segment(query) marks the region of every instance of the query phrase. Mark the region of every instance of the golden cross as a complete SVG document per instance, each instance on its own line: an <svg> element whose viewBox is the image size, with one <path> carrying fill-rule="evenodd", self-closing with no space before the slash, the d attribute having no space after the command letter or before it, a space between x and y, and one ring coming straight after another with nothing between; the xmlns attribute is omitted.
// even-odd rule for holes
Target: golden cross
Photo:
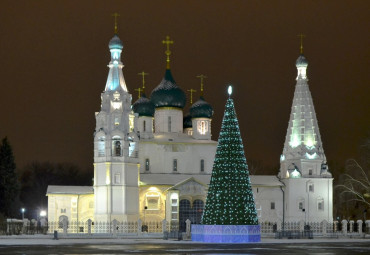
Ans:
<svg viewBox="0 0 370 255"><path fill-rule="evenodd" d="M142 76L142 81L143 85L142 88L144 92L145 86L145 76L149 74L147 73L146 73L143 71L137 74Z"/></svg>
<svg viewBox="0 0 370 255"><path fill-rule="evenodd" d="M135 91L138 91L138 98L142 97L141 96L141 92L144 90L141 88L137 88L139 89L135 89Z"/></svg>
<svg viewBox="0 0 370 255"><path fill-rule="evenodd" d="M169 69L170 69L170 58L169 56L171 55L171 51L170 50L169 45L174 43L174 41L170 40L170 37L168 36L166 36L166 40L163 40L162 43L165 44L166 44L166 49L165 54L167 55L167 59L166 62L167 60L166 68Z"/></svg>
<svg viewBox="0 0 370 255"><path fill-rule="evenodd" d="M190 104L194 103L193 102L193 92L196 92L196 90L192 89L186 91L189 91L191 96L190 99Z"/></svg>
<svg viewBox="0 0 370 255"><path fill-rule="evenodd" d="M118 34L117 18L117 17L121 16L117 13L115 13L111 15L114 16L115 20L114 33L117 34Z"/></svg>
<svg viewBox="0 0 370 255"><path fill-rule="evenodd" d="M303 38L306 37L304 34L299 34L298 37L300 37L300 54L303 54Z"/></svg>
<svg viewBox="0 0 370 255"><path fill-rule="evenodd" d="M206 77L207 79L207 76L206 76L202 74L195 77L200 78L201 82L200 96L203 96L203 87L204 83L203 82Z"/></svg>

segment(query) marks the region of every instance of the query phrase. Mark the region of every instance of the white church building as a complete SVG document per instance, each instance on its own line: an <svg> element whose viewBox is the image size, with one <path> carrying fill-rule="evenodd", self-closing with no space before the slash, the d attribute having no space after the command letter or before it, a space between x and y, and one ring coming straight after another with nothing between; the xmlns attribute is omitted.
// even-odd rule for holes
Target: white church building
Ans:
<svg viewBox="0 0 370 255"><path fill-rule="evenodd" d="M132 98L122 72L123 65L121 58L123 44L116 33L109 43L111 58L106 86L101 95L101 110L95 113L96 125L94 136L94 183L92 187L70 186L49 186L47 191L48 201L48 220L56 222L64 220L85 222L90 219L94 222L129 221L154 221L159 222L164 219L182 224L188 219L195 223L200 223L212 170L217 145L217 141L211 139L213 109L203 96L203 83L201 89L201 96L190 108L190 113L184 117L183 109L186 103L185 93L175 82L170 67L170 55L169 44L173 43L168 37L163 43L167 44L167 65L163 79L151 93L150 98L146 97L145 91L137 101L132 104ZM313 103L306 74L308 63L302 53L296 62L298 73L287 133L283 150L280 160L280 169L276 176L250 175L259 222L310 222L333 221L333 197L332 177L328 170Z"/></svg>

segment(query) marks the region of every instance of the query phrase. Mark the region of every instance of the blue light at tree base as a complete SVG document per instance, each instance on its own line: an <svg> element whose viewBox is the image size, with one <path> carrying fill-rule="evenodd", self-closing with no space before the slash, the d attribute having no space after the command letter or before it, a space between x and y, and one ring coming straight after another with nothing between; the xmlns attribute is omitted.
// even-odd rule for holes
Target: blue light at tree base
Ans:
<svg viewBox="0 0 370 255"><path fill-rule="evenodd" d="M260 227L258 224L258 219L246 160L237 117L234 107L233 100L229 97L226 104L214 163L205 207L201 223L203 225L192 225L192 240L204 242L233 243L260 242ZM232 90L229 87L229 96Z"/></svg>

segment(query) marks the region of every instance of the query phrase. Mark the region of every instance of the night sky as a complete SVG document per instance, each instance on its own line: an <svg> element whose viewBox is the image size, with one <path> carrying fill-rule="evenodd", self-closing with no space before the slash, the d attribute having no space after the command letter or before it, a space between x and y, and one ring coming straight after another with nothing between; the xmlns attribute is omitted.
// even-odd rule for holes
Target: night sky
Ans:
<svg viewBox="0 0 370 255"><path fill-rule="evenodd" d="M133 102L138 98L135 89L141 86L141 78L137 73L144 71L150 74L146 78L146 95L161 82L165 69L165 47L161 44L167 34L176 42L171 49L171 69L177 84L185 91L191 88L199 91L200 83L196 76L203 73L209 77L205 81L205 98L214 108L215 112L212 124L213 139L217 141L227 95L226 90L228 84L233 84L235 104L243 139L247 159L260 160L267 166L278 166L285 139L295 85L296 71L295 62L299 54L299 33L305 34L304 53L309 62L308 70L309 84L313 99L325 152L328 160L343 164L345 159L357 156L360 139L366 135L370 128L370 74L369 70L370 48L370 1L317 1L241 1L62 1L4 1L0 2L0 104L1 108L0 137L8 136L16 158L16 163L20 168L33 161L72 162L84 168L93 166L93 134L95 127L95 112L100 111L100 93L104 90L108 71L107 65L110 59L108 44L114 33L114 18L110 15L115 12L119 13L119 35L124 45L122 60L125 66L123 72L129 91L133 96ZM188 101L184 114L189 110Z"/></svg>

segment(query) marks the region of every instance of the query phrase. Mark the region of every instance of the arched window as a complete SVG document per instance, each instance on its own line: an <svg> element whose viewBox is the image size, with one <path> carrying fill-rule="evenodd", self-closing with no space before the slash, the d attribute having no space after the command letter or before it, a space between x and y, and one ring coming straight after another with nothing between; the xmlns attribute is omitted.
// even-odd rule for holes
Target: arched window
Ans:
<svg viewBox="0 0 370 255"><path fill-rule="evenodd" d="M143 124L143 132L146 132L146 121L144 119Z"/></svg>
<svg viewBox="0 0 370 255"><path fill-rule="evenodd" d="M112 139L112 147L113 145L112 151L112 155L115 156L122 156L122 155L121 138L118 136L114 136Z"/></svg>
<svg viewBox="0 0 370 255"><path fill-rule="evenodd" d="M58 222L59 228L63 228L63 225L65 221L67 225L67 229L68 227L68 217L64 215L61 215L59 218L59 224Z"/></svg>
<svg viewBox="0 0 370 255"><path fill-rule="evenodd" d="M176 163L178 163L177 160L178 159L173 159L173 171L176 172L177 172L177 170L178 164Z"/></svg>
<svg viewBox="0 0 370 255"><path fill-rule="evenodd" d="M171 132L171 124L172 126L171 120L171 116L168 116L168 132Z"/></svg>
<svg viewBox="0 0 370 255"><path fill-rule="evenodd" d="M145 171L149 171L150 169L150 162L148 157L146 160L145 158Z"/></svg>
<svg viewBox="0 0 370 255"><path fill-rule="evenodd" d="M191 205L190 201L186 199L182 199L181 201L180 199L179 210L179 228L181 232L186 231L186 223L185 221L190 218L191 212Z"/></svg>
<svg viewBox="0 0 370 255"><path fill-rule="evenodd" d="M198 199L193 202L193 214L190 220L191 220L193 224L200 224L201 221L204 208L204 202L201 200Z"/></svg>
<svg viewBox="0 0 370 255"><path fill-rule="evenodd" d="M204 159L201 159L200 164L200 171L203 172L204 172Z"/></svg>
<svg viewBox="0 0 370 255"><path fill-rule="evenodd" d="M98 156L100 157L105 156L105 137L103 136L101 137L99 137L98 142Z"/></svg>

